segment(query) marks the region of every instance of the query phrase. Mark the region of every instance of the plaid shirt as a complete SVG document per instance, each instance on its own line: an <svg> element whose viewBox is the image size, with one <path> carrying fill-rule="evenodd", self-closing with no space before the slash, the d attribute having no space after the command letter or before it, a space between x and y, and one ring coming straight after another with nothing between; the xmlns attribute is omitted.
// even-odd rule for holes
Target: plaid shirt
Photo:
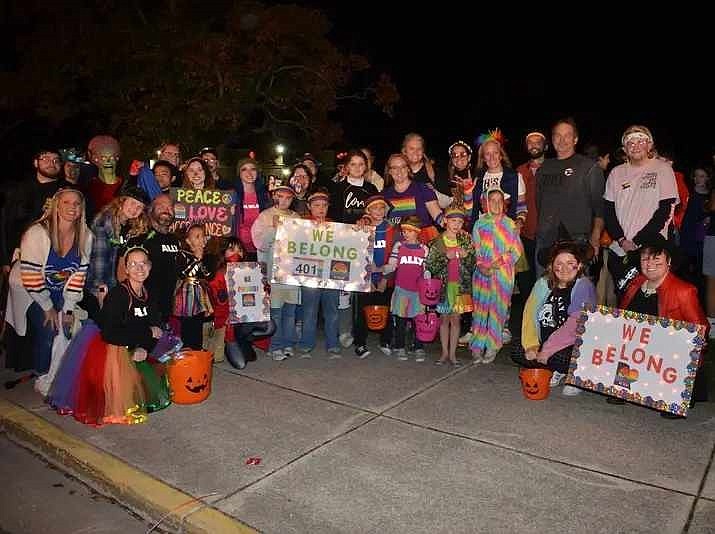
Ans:
<svg viewBox="0 0 715 534"><path fill-rule="evenodd" d="M96 217L91 229L95 237L92 248L89 271L87 277L87 286L92 293L97 290L100 285L105 284L110 289L116 285L116 268L118 253L126 245L126 237L122 235L115 237L112 225L112 214L108 211Z"/></svg>

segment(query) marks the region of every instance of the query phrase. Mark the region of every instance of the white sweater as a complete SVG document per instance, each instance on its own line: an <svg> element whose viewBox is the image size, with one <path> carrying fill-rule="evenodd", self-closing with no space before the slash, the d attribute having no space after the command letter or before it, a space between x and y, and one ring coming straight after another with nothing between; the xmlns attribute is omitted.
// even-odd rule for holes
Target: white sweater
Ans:
<svg viewBox="0 0 715 534"><path fill-rule="evenodd" d="M22 336L26 334L27 321L26 312L34 300L46 312L53 307L49 289L45 286L45 265L50 251L51 243L49 235L44 227L39 224L34 224L27 229L22 237L20 248L20 259L13 264L9 279L9 289L6 312L6 320L15 330L18 335ZM63 290L63 296L64 302L62 311L72 310L81 299L92 248L93 234L87 230L88 237L84 247L80 252L80 265L78 270L69 277Z"/></svg>

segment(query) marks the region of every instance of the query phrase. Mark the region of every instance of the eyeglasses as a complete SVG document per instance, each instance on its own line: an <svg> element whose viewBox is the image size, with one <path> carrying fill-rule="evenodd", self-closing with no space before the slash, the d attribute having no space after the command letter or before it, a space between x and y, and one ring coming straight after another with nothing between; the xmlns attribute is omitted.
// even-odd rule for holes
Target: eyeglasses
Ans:
<svg viewBox="0 0 715 534"><path fill-rule="evenodd" d="M137 268L145 269L150 267L151 263L150 262L140 261L130 261L127 263L127 267L130 268L136 269Z"/></svg>
<svg viewBox="0 0 715 534"><path fill-rule="evenodd" d="M470 156L466 153L457 153L459 154L454 154L451 156L453 160L454 159L464 159L469 157Z"/></svg>
<svg viewBox="0 0 715 534"><path fill-rule="evenodd" d="M642 145L646 145L649 141L649 139L643 138L634 138L636 139L631 139L627 141L626 141L625 145L628 147L632 147Z"/></svg>
<svg viewBox="0 0 715 534"><path fill-rule="evenodd" d="M42 156L36 159L40 160L38 161L49 162L58 165L62 163L62 161L60 158L49 156Z"/></svg>

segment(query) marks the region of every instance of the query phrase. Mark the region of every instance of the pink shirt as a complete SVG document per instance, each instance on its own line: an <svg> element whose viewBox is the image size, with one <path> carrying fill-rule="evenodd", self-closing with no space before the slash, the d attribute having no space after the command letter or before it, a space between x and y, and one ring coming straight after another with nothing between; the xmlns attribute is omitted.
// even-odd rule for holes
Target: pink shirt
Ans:
<svg viewBox="0 0 715 534"><path fill-rule="evenodd" d="M448 260L447 269L447 282L460 282L460 259L456 257ZM447 252L460 252L461 248L458 244L457 240L450 240L447 236L443 236L443 239L445 246Z"/></svg>
<svg viewBox="0 0 715 534"><path fill-rule="evenodd" d="M260 210L256 193L245 192L243 200L243 216L239 226L239 238L245 250L251 252L257 251L255 246L254 246L251 234L251 229L254 222L258 217Z"/></svg>
<svg viewBox="0 0 715 534"><path fill-rule="evenodd" d="M415 292L418 291L418 280L423 276L423 264L427 254L427 247L421 244L404 244L397 242L394 247L392 257L396 256L397 260L395 283L396 287Z"/></svg>
<svg viewBox="0 0 715 534"><path fill-rule="evenodd" d="M670 165L657 159L650 159L646 165L638 167L625 163L614 168L608 177L603 198L608 201L615 203L615 214L627 240L630 240L648 223L659 206L659 201L675 197L677 205L679 198L675 176ZM662 235L667 238L667 230L670 218L661 231Z"/></svg>

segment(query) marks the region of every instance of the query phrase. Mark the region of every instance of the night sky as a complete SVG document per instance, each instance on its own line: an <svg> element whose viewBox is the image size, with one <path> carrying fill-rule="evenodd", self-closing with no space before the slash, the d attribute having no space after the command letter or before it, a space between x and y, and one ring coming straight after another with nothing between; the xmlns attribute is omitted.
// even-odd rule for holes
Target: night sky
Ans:
<svg viewBox="0 0 715 534"><path fill-rule="evenodd" d="M390 71L402 96L393 121L378 113L366 116L364 112L344 115L348 144L374 144L380 158L398 149L403 135L414 130L426 137L429 154L446 164L447 147L459 138L472 142L478 134L499 126L508 138L507 151L516 165L525 159L521 142L526 132L536 129L547 131L554 121L565 116L574 116L581 130L579 146L592 141L611 154L619 146L621 134L630 123L646 124L654 134L656 146L675 155L677 168L686 169L709 161L715 147L715 108L712 84L705 83L705 73L697 65L688 70L679 54L679 46L684 46L693 62L704 61L703 66L712 64L712 43L698 50L698 39L705 38L694 27L684 43L677 43L677 28L670 29L663 53L659 50L656 30L645 37L608 40L608 31L619 32L610 18L598 18L599 28L581 27L587 38L574 40L563 28L564 35L547 36L558 41L544 46L522 34L515 38L524 53L496 43L493 25L511 35L522 31L502 14L469 14L459 6L431 7L430 11L402 9L401 14L386 12L386 2L361 3L370 20L359 19L354 10L337 7L332 2L309 2L324 10L334 24L333 37L343 48L367 55L375 68ZM542 36L539 20L526 29L536 36Z"/></svg>
<svg viewBox="0 0 715 534"><path fill-rule="evenodd" d="M496 4L424 5L367 1L358 4L315 0L299 4L322 9L334 25L330 37L343 50L367 55L375 75L384 70L392 74L401 96L392 120L378 110L367 110L365 105L346 105L335 115L345 128L345 142L337 150L366 144L376 149L378 169L388 154L398 150L404 133L415 131L426 137L428 154L445 165L448 145L460 138L472 143L477 135L499 126L507 137L507 151L516 165L524 160L522 141L525 133L536 128L546 132L556 119L573 115L581 129L580 146L593 141L605 151L614 152L626 125L642 122L653 131L657 146L675 154L677 167L687 171L692 165L708 162L715 148L713 91L705 73L712 63L711 29L700 33L689 21L687 40L678 38L676 23L658 44L656 28L649 26L649 33L620 38L613 17L594 17L597 28L588 27L581 18L577 37L574 28L558 26L554 33L522 7L505 6L514 13L490 13ZM229 5L232 0L215 0L216 4ZM509 47L504 42L506 38L514 38ZM35 131L28 143L37 141ZM9 40L12 31L2 33ZM697 66L687 66L685 58Z"/></svg>

